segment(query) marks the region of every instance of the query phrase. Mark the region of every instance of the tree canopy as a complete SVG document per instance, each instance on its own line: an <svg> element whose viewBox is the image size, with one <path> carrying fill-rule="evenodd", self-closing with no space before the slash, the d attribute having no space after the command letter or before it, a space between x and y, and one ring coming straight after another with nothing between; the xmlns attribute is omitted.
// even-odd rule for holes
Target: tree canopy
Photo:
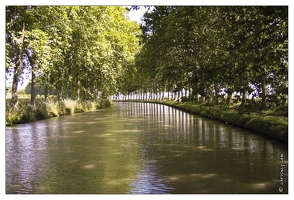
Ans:
<svg viewBox="0 0 294 200"><path fill-rule="evenodd" d="M143 34L143 45L142 50L136 58L136 66L140 76L143 72L145 80L140 79L141 87L145 88L151 92L165 91L180 92L189 90L192 98L204 97L208 102L213 101L218 102L220 96L226 95L229 99L233 93L241 95L243 105L249 97L261 97L264 101L270 95L284 99L276 104L285 103L287 98L288 82L288 7L284 6L187 6L155 6L152 12L146 13L144 17ZM156 86L152 81L155 80Z"/></svg>
<svg viewBox="0 0 294 200"><path fill-rule="evenodd" d="M130 21L126 16L127 8L119 6L6 6L6 66L7 72L12 71L14 77L12 90L13 96L13 104L17 106L17 85L25 68L32 72L32 97L35 96L34 89L36 81L49 88L55 88L58 92L58 99L64 98L65 91L68 98L77 99L89 99L98 97L98 95L107 96L117 92L121 76L128 71L129 66L133 65L134 57L139 48L139 39L138 37L141 33L138 23ZM44 89L48 95L49 90Z"/></svg>
<svg viewBox="0 0 294 200"><path fill-rule="evenodd" d="M245 105L250 96L262 98L263 105L266 109L266 99L270 97L274 99L276 105L286 105L288 97L288 6L152 6L147 6L149 11L145 13L141 26L135 22L131 21L125 16L129 9L119 6L6 6L6 66L7 72L13 72L12 102L17 106L17 84L25 67L32 73L32 104L36 82L45 87L45 96L48 96L49 88L56 88L58 99L65 97L75 99L92 99L101 96L105 97L119 93L127 95L133 93L144 95L150 94L150 98L159 97L158 93L162 93L161 98L166 98L166 93L180 97L185 97L198 101L200 97L207 102L219 102L222 97L227 96L227 104L231 101L232 95L239 97L242 101L241 105ZM137 5L132 9L140 9Z"/></svg>

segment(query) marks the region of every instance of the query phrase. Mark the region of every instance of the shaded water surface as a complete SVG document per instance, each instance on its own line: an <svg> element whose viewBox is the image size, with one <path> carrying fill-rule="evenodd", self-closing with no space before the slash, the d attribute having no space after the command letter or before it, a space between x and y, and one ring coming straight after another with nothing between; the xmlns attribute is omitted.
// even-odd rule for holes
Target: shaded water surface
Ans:
<svg viewBox="0 0 294 200"><path fill-rule="evenodd" d="M288 193L288 151L286 145L244 130L184 112L167 106L147 103L115 103L111 108L45 120L6 128L6 193L87 193L104 194L108 193L123 194L133 193L138 194L147 193L195 193Z"/></svg>

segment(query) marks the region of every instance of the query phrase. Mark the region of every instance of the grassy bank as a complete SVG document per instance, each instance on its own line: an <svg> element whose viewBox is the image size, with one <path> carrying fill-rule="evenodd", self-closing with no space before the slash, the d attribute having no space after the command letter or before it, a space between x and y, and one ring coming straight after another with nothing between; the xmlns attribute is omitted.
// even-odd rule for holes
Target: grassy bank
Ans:
<svg viewBox="0 0 294 200"><path fill-rule="evenodd" d="M46 102L41 99L37 99L34 105L29 104L29 99L20 99L18 108L13 108L15 107L10 106L10 99L6 99L6 125L9 125L22 123L26 123L37 120L46 119L51 117L55 117L65 115L69 115L75 113L79 113L91 110L95 110L111 106L110 100L106 99L100 99L93 101L77 101L66 99L60 101L50 100Z"/></svg>
<svg viewBox="0 0 294 200"><path fill-rule="evenodd" d="M201 104L193 104L188 102L166 101L147 101L145 102L156 103L167 105L195 114L217 120L225 123L234 125L250 130L260 133L264 134L270 137L284 142L288 142L288 117L275 116L259 113L242 114L233 108L224 110L220 107L214 106L208 106Z"/></svg>

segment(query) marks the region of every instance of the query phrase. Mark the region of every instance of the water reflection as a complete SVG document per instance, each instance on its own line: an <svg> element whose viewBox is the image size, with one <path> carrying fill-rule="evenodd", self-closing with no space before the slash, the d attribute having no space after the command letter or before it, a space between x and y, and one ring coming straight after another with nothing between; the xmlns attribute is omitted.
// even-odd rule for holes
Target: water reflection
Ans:
<svg viewBox="0 0 294 200"><path fill-rule="evenodd" d="M6 138L6 177L7 175L6 183L8 191L13 190L17 193L26 193L34 189L35 185L42 181L42 176L44 173L44 169L46 166L46 160L42 159L47 156L45 151L47 142L45 137L40 133L38 128L30 124L26 124L19 128L15 128L13 134L7 135Z"/></svg>
<svg viewBox="0 0 294 200"><path fill-rule="evenodd" d="M137 178L129 185L133 188L131 188L130 193L135 194L162 194L167 193L171 190L173 189L166 186L163 179L158 177L160 177L160 176L157 172L157 167L156 160L145 160L143 165L143 169L139 170L137 176Z"/></svg>
<svg viewBox="0 0 294 200"><path fill-rule="evenodd" d="M170 193L275 193L279 193L277 180L279 161L279 157L282 153L287 152L287 148L280 143L269 140L261 135L253 134L245 130L189 114L167 106L152 104L138 104L128 103L125 110L120 111L130 117L135 116L140 116L143 112L145 125L148 131L142 136L146 146L152 146L153 151L152 155L156 154L156 157L165 158L158 160L157 165L163 164L164 171L161 174L167 187L174 188ZM210 177L215 183L215 187L208 183L197 184L197 179L206 182L202 177ZM185 177L186 183L181 181L181 177ZM196 174L200 174L204 176L192 176ZM224 184L225 181L226 187L220 186ZM188 166L187 161L191 162ZM175 171L180 168L179 172ZM188 181L192 181L191 185ZM171 165L173 168L169 169Z"/></svg>
<svg viewBox="0 0 294 200"><path fill-rule="evenodd" d="M111 108L69 116L62 117L21 125L6 128L6 193L13 193L118 193L155 194L168 193L279 193L280 157L282 153L285 165L283 193L288 193L288 181L287 166L288 150L284 145L241 129L186 113L167 106L148 103L117 103Z"/></svg>

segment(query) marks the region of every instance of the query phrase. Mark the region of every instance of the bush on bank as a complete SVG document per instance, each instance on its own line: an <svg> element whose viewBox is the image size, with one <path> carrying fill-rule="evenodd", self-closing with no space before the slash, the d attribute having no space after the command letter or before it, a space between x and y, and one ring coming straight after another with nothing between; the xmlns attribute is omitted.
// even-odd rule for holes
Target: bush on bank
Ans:
<svg viewBox="0 0 294 200"><path fill-rule="evenodd" d="M55 117L65 115L69 115L75 113L79 113L91 110L95 110L111 106L111 101L107 99L100 99L93 101L76 101L68 99L65 99L61 101L56 101L50 100L46 102L39 100L33 105L24 103L20 103L18 107L16 108L10 106L9 103L6 106L6 125L9 125L22 123L26 123L37 120L46 119L51 117Z"/></svg>

